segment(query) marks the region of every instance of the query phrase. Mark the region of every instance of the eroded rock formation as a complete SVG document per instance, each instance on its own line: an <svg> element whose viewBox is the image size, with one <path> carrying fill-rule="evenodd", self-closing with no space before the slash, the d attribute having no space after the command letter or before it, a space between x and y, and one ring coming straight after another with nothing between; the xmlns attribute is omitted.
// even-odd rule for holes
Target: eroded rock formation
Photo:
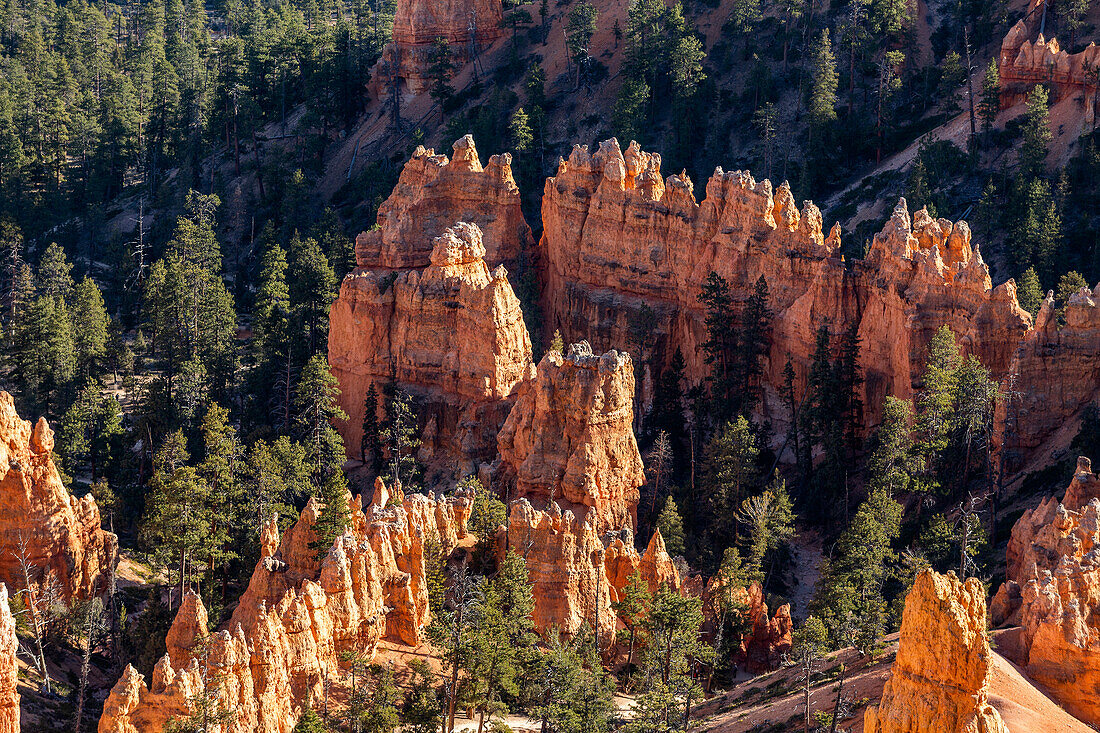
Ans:
<svg viewBox="0 0 1100 733"><path fill-rule="evenodd" d="M432 48L437 38L443 38L448 42L452 60L460 65L469 61L479 52L501 36L502 0L401 0L397 5L393 25L393 41L384 48L382 60L376 72L395 76L402 82L409 93L419 94L428 90L432 81L430 72Z"/></svg>
<svg viewBox="0 0 1100 733"><path fill-rule="evenodd" d="M20 557L26 560L32 587L55 585L65 597L87 597L105 589L117 559L117 537L102 529L99 511L90 493L79 500L72 496L63 484L51 456L55 436L43 417L33 426L16 414L12 395L0 391L0 581L18 590L26 586Z"/></svg>
<svg viewBox="0 0 1100 733"><path fill-rule="evenodd" d="M359 267L375 269L423 268L430 264L434 240L459 221L476 224L483 232L486 251L485 259L491 267L502 264L512 267L525 249L533 244L531 231L522 214L519 190L512 175L510 154L493 155L483 169L472 136L467 135L454 143L451 158L419 146L404 167L393 192L379 208L376 228L359 234L356 240L356 259Z"/></svg>
<svg viewBox="0 0 1100 733"><path fill-rule="evenodd" d="M800 390L805 384L817 329L827 322L834 334L855 327L861 339L861 363L866 379L863 403L874 411L887 393L908 397L923 368L927 343L938 326L950 325L965 353L975 353L998 378L1003 375L1018 341L1030 326L1030 317L1018 307L1012 281L994 288L965 223L933 219L922 209L911 216L903 199L864 260L846 264L839 255L840 231L836 224L826 237L820 211L809 201L799 210L788 187L755 180L746 172L715 172L706 185L706 199L697 204L692 183L684 174L662 178L659 155L642 152L634 142L623 152L615 140L603 142L594 154L579 145L545 184L542 213L544 231L540 246L546 281L545 306L548 328L560 328L565 338L588 338L597 349L624 348L635 354L637 363L665 365L678 347L685 358L688 380L696 383L707 373L701 346L705 339L703 309L696 296L711 270L728 280L736 298L746 300L759 276L767 280L774 317L771 351L766 364L764 416L780 427L790 420L776 394L787 358L791 358ZM645 373L640 380L647 384L656 376Z"/></svg>
<svg viewBox="0 0 1100 733"><path fill-rule="evenodd" d="M181 606L167 640L168 652L157 664L149 686L134 668L129 666L108 697L99 726L100 733L129 733L159 730L169 718L190 715L190 704L212 672L221 686L219 705L234 712L232 720L222 726L222 733L286 733L294 727L305 701L321 697L325 680L339 676L339 654L346 649L370 655L382 637L413 646L422 641L422 629L429 619L423 552L430 538L436 537L446 551L464 537L473 498L461 490L449 498L409 495L399 504L361 508L358 498L353 502L350 529L338 539L321 561L310 547L319 508L312 499L296 523L279 539L274 519L263 534L261 558L231 620L196 652L195 641L207 636L207 617L197 596L189 596Z"/></svg>
<svg viewBox="0 0 1100 733"><path fill-rule="evenodd" d="M996 435L1007 467L1012 470L1020 468L1028 456L1051 436L1068 426L1075 431L1083 410L1100 396L1100 306L1100 283L1094 291L1084 288L1069 298L1064 311L1064 324L1059 322L1052 293L1048 293L1037 315L1034 329L1022 341L1013 356L1006 384L1007 398L998 404Z"/></svg>
<svg viewBox="0 0 1100 733"><path fill-rule="evenodd" d="M632 426L635 385L632 362L628 354L612 351L596 357L586 341L567 346L565 353L549 351L538 365L536 380L522 386L516 403L497 438L504 480L515 482L515 497L528 497L543 506L555 501L572 510L582 522L591 515L597 533L635 527L639 488L645 481L642 462Z"/></svg>
<svg viewBox="0 0 1100 733"><path fill-rule="evenodd" d="M986 612L985 591L979 579L971 578L962 584L952 572L946 576L927 570L918 575L906 599L897 654L880 703L865 710L864 733L941 733L948 731L975 733L1008 733L1000 714L988 703L987 690L991 669L991 652L986 636Z"/></svg>
<svg viewBox="0 0 1100 733"><path fill-rule="evenodd" d="M1002 108L1007 108L1025 100L1027 95L1037 84L1047 86L1051 93L1051 104L1074 95L1081 95L1084 101L1085 125L1092 125L1095 119L1097 85L1094 71L1100 63L1100 49L1092 42L1080 53L1070 54L1062 49L1056 38L1047 39L1039 32L1034 42L1029 39L1038 31L1021 18L1004 38L998 58L998 68L1001 85L1000 100Z"/></svg>
<svg viewBox="0 0 1100 733"><path fill-rule="evenodd" d="M1100 700L1095 693L1100 687L1100 554L1100 480L1092 472L1089 459L1080 457L1075 475L1062 502L1052 497L1024 513L1013 528L1007 552L1007 582L999 589L992 605L993 624L1011 623L1021 625L1017 660L1034 679L1048 687L1061 704L1079 718L1094 725L1100 724Z"/></svg>
<svg viewBox="0 0 1100 733"><path fill-rule="evenodd" d="M496 453L496 435L511 409L514 389L534 373L530 341L519 304L502 265L488 270L483 234L476 224L458 222L433 239L430 264L422 269L400 270L360 267L346 277L330 314L329 363L341 387L340 404L350 417L340 427L350 457L359 458L365 396L372 382L379 394L391 380L414 396L424 425L420 458L429 466L451 474L457 464L470 473L483 461L492 461Z"/></svg>
<svg viewBox="0 0 1100 733"><path fill-rule="evenodd" d="M18 663L17 656L19 645L16 633L16 622L8 604L9 600L7 586L0 582L0 733L20 733L20 697L17 689L18 681Z"/></svg>
<svg viewBox="0 0 1100 733"><path fill-rule="evenodd" d="M634 548L633 535L629 529L600 536L591 517L582 521L570 510L563 511L555 501L544 511L534 508L527 499L519 499L511 504L507 537L508 547L526 560L534 600L533 623L542 632L556 626L564 634L573 635L585 624L598 630L602 649L612 643L617 621L612 606L636 570L653 593L666 584L675 589L680 589L680 579L658 531L652 538L645 553L640 556Z"/></svg>

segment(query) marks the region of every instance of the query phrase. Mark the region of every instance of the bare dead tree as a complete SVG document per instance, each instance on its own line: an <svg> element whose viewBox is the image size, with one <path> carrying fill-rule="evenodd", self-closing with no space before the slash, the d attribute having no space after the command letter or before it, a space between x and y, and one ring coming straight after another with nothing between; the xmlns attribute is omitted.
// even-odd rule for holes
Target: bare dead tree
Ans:
<svg viewBox="0 0 1100 733"><path fill-rule="evenodd" d="M47 693L52 692L52 683L46 663L43 644L43 631L38 606L38 599L31 582L32 572L37 575L37 568L30 559L27 540L21 530L18 535L16 555L23 576L24 588L15 594L24 596L36 646L36 654L32 655L33 661L43 680L43 688Z"/></svg>
<svg viewBox="0 0 1100 733"><path fill-rule="evenodd" d="M74 733L81 733L90 663L91 653L97 642L98 638L106 628L104 621L104 607L102 601L98 598L94 598L83 605L82 642L83 650L80 679L74 728Z"/></svg>

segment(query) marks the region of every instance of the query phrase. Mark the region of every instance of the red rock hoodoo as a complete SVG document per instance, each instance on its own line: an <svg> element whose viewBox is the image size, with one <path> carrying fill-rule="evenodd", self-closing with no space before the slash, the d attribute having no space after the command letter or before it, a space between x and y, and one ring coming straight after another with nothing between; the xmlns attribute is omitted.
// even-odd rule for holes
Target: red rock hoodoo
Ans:
<svg viewBox="0 0 1100 733"><path fill-rule="evenodd" d="M864 733L942 733L946 731L966 731L970 733L1008 733L1000 714L988 703L987 692L991 672L992 654L986 636L986 613L985 590L978 578L971 578L962 584L952 572L946 576L927 570L918 575L906 599L897 654L879 706L872 705L865 712Z"/></svg>
<svg viewBox="0 0 1100 733"><path fill-rule="evenodd" d="M696 297L711 270L728 280L737 299L746 299L760 275L767 280L774 317L772 344L766 368L764 416L780 427L790 420L776 394L789 355L800 387L805 384L817 329L827 323L835 334L856 326L861 340L861 364L866 378L864 404L875 410L886 394L908 396L923 369L926 346L936 328L950 325L965 353L975 353L998 378L1004 375L1017 344L1030 325L1030 317L1018 307L1012 281L992 289L987 267L972 244L966 223L932 219L923 209L910 216L903 199L864 260L846 264L838 255L840 234L838 225L825 237L820 210L809 201L799 210L788 187L755 180L746 172L715 172L706 185L706 199L697 204L692 183L684 174L661 178L659 155L644 152L633 142L624 153L615 140L608 140L593 155L579 145L545 184L542 212L544 230L540 246L546 286L544 306L548 329L559 328L567 339L588 338L597 349L622 348L635 353L637 363L664 365L678 347L686 360L688 380L698 382L706 373L701 345L705 339L704 313ZM651 335L635 344L636 324L656 321ZM647 385L655 375L645 373L639 377Z"/></svg>
<svg viewBox="0 0 1100 733"><path fill-rule="evenodd" d="M452 549L465 534L473 498L461 491L447 498L410 495L399 505L360 507L358 498L352 504L352 523L320 562L310 546L319 509L312 500L280 542L273 522L264 533L262 557L226 629L213 633L204 663L218 674L221 704L236 713L221 733L287 733L293 728L307 699L320 699L326 679L337 679L339 653L347 649L371 655L380 639L387 638L408 645L419 645L423 626L430 620L425 582L424 552L429 538L436 536L445 550ZM197 596L189 596L180 608L167 640L168 652L157 664L149 687L134 667L128 667L106 701L98 733L129 733L158 730L173 716L185 717L196 692L202 689L203 667L191 652L194 641L207 635L206 614Z"/></svg>
<svg viewBox="0 0 1100 733"><path fill-rule="evenodd" d="M79 500L71 495L63 484L51 456L54 445L54 434L43 417L34 426L18 417L11 394L0 392L0 548L0 581L15 589L24 588L25 582L20 560L21 545L25 545L32 586L56 585L64 596L85 598L105 589L117 559L117 537L102 529L99 511L90 493Z"/></svg>
<svg viewBox="0 0 1100 733"><path fill-rule="evenodd" d="M1034 43L1030 39L1037 31L1022 18L1010 31L1003 40L998 58L998 68L1001 85L1000 100L1001 108L1007 108L1025 100L1027 95L1037 84L1047 86L1051 93L1050 98L1051 103L1076 95L1081 95L1084 103L1084 122L1089 127L1095 122L1097 85L1095 71L1100 62L1100 48L1092 43L1083 51L1072 55L1062 49L1056 38L1047 39L1039 32Z"/></svg>
<svg viewBox="0 0 1100 733"><path fill-rule="evenodd" d="M994 625L1010 623L1021 625L1016 661L1025 667L1030 676L1047 687L1061 704L1079 718L1094 725L1100 724L1100 700L1095 692L1100 688L1100 566L1097 550L1100 546L1100 480L1092 473L1090 460L1080 457L1075 475L1061 503L1051 496L1035 509L1026 511L1013 528L1007 551L1007 581L998 591L991 608Z"/></svg>
<svg viewBox="0 0 1100 733"><path fill-rule="evenodd" d="M430 263L422 269L399 270L359 267L346 277L330 313L329 362L341 388L340 404L350 417L340 428L350 457L359 458L365 396L372 382L379 393L391 380L414 396L424 424L420 457L429 467L451 474L457 464L469 474L482 462L491 462L496 454L496 435L511 409L515 388L534 374L530 341L521 309L502 265L491 272L485 262L486 250L481 229L474 223L456 223L434 239Z"/></svg>
<svg viewBox="0 0 1100 733"><path fill-rule="evenodd" d="M434 240L459 220L475 224L483 231L486 253L485 258L490 266L514 264L522 251L533 244L531 231L523 217L519 191L512 174L510 154L493 155L483 169L472 137L468 135L454 143L452 158L435 154L435 150L418 147L403 169L393 192L379 208L376 228L358 235L355 248L357 263L361 268L380 269L422 268L430 265Z"/></svg>
<svg viewBox="0 0 1100 733"><path fill-rule="evenodd" d="M632 362L629 355L612 350L597 357L585 341L568 346L564 353L549 351L539 364L535 380L522 386L516 403L497 437L503 482L515 482L514 497L528 497L542 506L555 501L574 512L582 523L591 516L596 532L635 527L640 486L645 482L642 461L632 427L635 386Z"/></svg>
<svg viewBox="0 0 1100 733"><path fill-rule="evenodd" d="M732 592L734 603L744 609L742 617L747 627L747 631L741 640L736 662L752 672L763 672L780 666L786 653L790 651L793 641L792 633L793 627L789 604L780 605L770 616L761 582L753 581L749 586L735 588ZM717 629L718 613L716 608L717 594L724 589L718 577L713 577L707 583L704 589L700 589L703 600L704 623L702 632L713 639Z"/></svg>
<svg viewBox="0 0 1100 733"><path fill-rule="evenodd" d="M629 529L600 536L591 518L581 521L569 510L563 511L555 501L545 512L534 508L527 499L519 499L511 504L507 540L509 548L525 558L534 599L533 623L541 632L555 627L568 636L574 634L585 624L598 631L602 649L612 642L617 622L612 606L636 569L652 592L666 584L675 589L680 589L680 576L667 553L659 532L655 533L643 555L639 556L634 546L633 534Z"/></svg>
<svg viewBox="0 0 1100 733"><path fill-rule="evenodd" d="M16 633L16 623L8 603L8 591L6 586L0 582L0 733L20 733L20 697L17 689L18 681L18 663L17 656L19 645Z"/></svg>

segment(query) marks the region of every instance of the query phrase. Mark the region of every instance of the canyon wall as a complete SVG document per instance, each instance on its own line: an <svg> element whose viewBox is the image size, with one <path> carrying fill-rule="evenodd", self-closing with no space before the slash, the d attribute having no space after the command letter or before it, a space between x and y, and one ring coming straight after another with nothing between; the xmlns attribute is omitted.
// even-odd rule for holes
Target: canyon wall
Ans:
<svg viewBox="0 0 1100 733"><path fill-rule="evenodd" d="M1100 687L1100 559L1100 480L1092 471L1088 458L1079 458L1076 473L1061 503L1053 496L1022 515L1013 528L1007 551L1007 581L998 591L991 608L994 625L1009 623L1021 626L1015 656L1031 677L1047 687L1062 706L1087 723L1100 725L1100 700L1095 693Z"/></svg>
<svg viewBox="0 0 1100 733"><path fill-rule="evenodd" d="M586 341L569 345L564 352L550 351L541 359L535 379L520 386L517 401L496 438L501 461L499 480L515 487L508 494L517 498L526 497L543 506L553 501L574 512L582 523L590 514L597 533L636 527L640 485L645 483L643 465L633 430L634 373L630 355L612 350L597 357Z"/></svg>
<svg viewBox="0 0 1100 733"><path fill-rule="evenodd" d="M350 418L339 425L349 456L359 459L365 397L372 383L380 396L391 381L412 395L422 422L420 458L434 472L452 476L457 464L465 473L475 472L480 462L491 462L496 454L496 435L512 407L514 389L534 374L531 345L519 303L501 264L491 272L485 262L486 252L483 235L476 223L455 223L433 240L430 263L422 269L357 268L345 278L330 315L329 362L340 387L340 404Z"/></svg>
<svg viewBox="0 0 1100 733"><path fill-rule="evenodd" d="M172 717L186 717L197 692L214 678L219 686L218 705L234 714L221 728L221 733L290 733L307 701L322 699L325 682L339 677L339 654L347 649L370 655L383 637L414 647L423 641L422 628L430 620L423 558L429 538L436 536L446 552L464 538L473 496L460 490L448 498L411 495L387 507L373 504L364 510L358 497L353 502L350 528L320 560L311 547L319 508L313 499L280 540L274 519L263 532L261 556L248 587L227 625L196 648L195 641L208 635L206 612L197 596L187 596L167 638L168 652L157 664L147 687L142 675L129 665L106 702L98 733L130 733L158 730Z"/></svg>
<svg viewBox="0 0 1100 733"><path fill-rule="evenodd" d="M91 494L77 500L65 488L52 458L54 434L43 417L33 425L17 416L12 395L0 391L0 580L14 590L26 587L21 559L26 560L31 586L35 589L54 584L65 598L85 598L105 590L117 560L117 537L102 529L99 511Z"/></svg>
<svg viewBox="0 0 1100 733"><path fill-rule="evenodd" d="M18 661L17 656L19 644L16 632L16 623L9 606L8 588L0 582L0 733L20 733L20 697L17 689L18 681Z"/></svg>
<svg viewBox="0 0 1100 733"><path fill-rule="evenodd" d="M761 275L767 280L774 318L771 346L766 365L763 418L772 420L780 436L790 418L777 395L787 358L792 359L798 389L804 389L817 329L826 323L835 335L855 327L861 340L861 364L865 377L863 401L873 417L885 394L908 396L923 370L927 343L940 325L951 326L964 353L975 353L998 379L1005 374L1017 343L1030 327L1030 316L1017 306L1013 281L992 288L987 266L973 246L966 223L932 219L923 209L911 215L902 199L864 260L846 264L839 254L840 230L835 224L826 237L820 211L809 201L799 210L788 187L755 180L748 173L716 171L706 184L706 199L697 204L692 183L684 174L662 178L659 155L644 152L633 142L624 153L614 139L602 143L594 154L578 145L545 185L542 212L544 230L540 246L547 331L558 328L566 339L588 339L596 349L627 349L644 368L640 380L647 385L678 348L685 359L687 380L698 384L707 371L701 346L705 340L704 313L697 294L711 270L728 280L736 300L744 301Z"/></svg>
<svg viewBox="0 0 1100 733"><path fill-rule="evenodd" d="M993 656L986 637L986 613L985 590L978 578L971 578L962 584L952 572L946 576L927 570L918 575L906 599L897 654L879 704L868 707L865 713L864 733L939 733L945 731L967 731L971 733L1007 733L1007 728L999 713L989 704L987 694Z"/></svg>
<svg viewBox="0 0 1100 733"><path fill-rule="evenodd" d="M1000 92L1001 108L1007 108L1026 100L1026 96L1037 85L1045 85L1050 90L1050 104L1078 94L1083 102L1085 126L1090 126L1095 122L1097 81L1095 70L1100 64L1100 49L1093 43L1079 53L1071 54L1062 49L1057 39L1045 39L1042 33L1037 32L1037 19L1029 23L1022 18L1009 32L1003 40L997 61L1001 87ZM1030 40L1035 35L1036 41Z"/></svg>
<svg viewBox="0 0 1100 733"><path fill-rule="evenodd" d="M393 41L384 48L381 62L387 71L403 82L405 91L411 94L419 94L428 90L432 83L431 72L433 45L438 37L448 41L452 60L460 66L470 61L479 52L503 35L501 0L408 0L397 3L393 26ZM373 76L383 70L377 67Z"/></svg>
<svg viewBox="0 0 1100 733"><path fill-rule="evenodd" d="M1100 306L1100 284L1094 292L1084 288L1069 298L1063 314L1064 323L1059 322L1052 293L1048 293L1036 318L1035 328L1022 340L1012 359L1004 387L1007 397L998 404L996 433L999 449L1003 452L1004 464L1010 472L1021 468L1028 457L1048 438L1058 432L1069 430L1068 438L1075 434L1080 417L1085 407L1096 402L1100 391Z"/></svg>

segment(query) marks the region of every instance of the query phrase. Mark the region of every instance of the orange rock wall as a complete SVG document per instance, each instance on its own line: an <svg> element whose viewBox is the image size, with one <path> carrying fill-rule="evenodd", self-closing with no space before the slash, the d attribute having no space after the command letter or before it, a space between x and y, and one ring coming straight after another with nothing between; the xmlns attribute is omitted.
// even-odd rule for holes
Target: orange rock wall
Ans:
<svg viewBox="0 0 1100 733"><path fill-rule="evenodd" d="M9 599L7 587L0 582L0 733L20 733L20 697L17 689L18 681L18 661L17 656L19 645L16 633L16 623L8 603Z"/></svg>
<svg viewBox="0 0 1100 733"><path fill-rule="evenodd" d="M993 624L1010 623L1022 626L1020 638L1021 664L1032 678L1046 686L1062 706L1087 723L1100 725L1100 700L1095 693L1100 687L1100 573L1095 554L1100 544L1100 480L1092 473L1090 460L1082 457L1062 503L1050 497L1033 510L1027 510L1014 526L1007 552L1007 582L999 589L992 608Z"/></svg>
<svg viewBox="0 0 1100 733"><path fill-rule="evenodd" d="M357 268L345 278L330 315L329 364L340 385L340 404L350 418L340 426L349 457L359 458L365 396L372 382L380 396L391 379L414 396L423 424L420 458L429 466L451 475L457 463L466 472L474 472L481 461L491 462L496 454L496 434L507 417L515 388L534 373L529 337L520 306L502 265L490 272L485 262L486 250L481 230L476 224L455 223L434 240L430 263L422 269L400 270Z"/></svg>
<svg viewBox="0 0 1100 733"><path fill-rule="evenodd" d="M427 91L431 84L430 70L432 48L436 38L442 37L448 41L453 61L460 65L472 60L471 50L479 52L503 35L501 0L398 0L393 26L393 41L383 50L383 59L405 84L405 91L415 95Z"/></svg>
<svg viewBox="0 0 1100 733"><path fill-rule="evenodd" d="M538 365L537 377L520 388L519 397L497 437L504 481L515 483L514 497L528 497L542 505L555 501L572 510L582 522L590 512L597 532L635 527L640 486L645 482L642 461L632 427L635 386L631 356L613 350L597 357L586 342L568 345L564 353L549 351Z"/></svg>
<svg viewBox="0 0 1100 733"><path fill-rule="evenodd" d="M880 703L869 707L865 712L864 733L942 733L946 731L967 731L971 733L1009 733L1001 716L988 702L987 691L991 670L991 652L986 636L986 613L985 590L978 578L970 578L963 584L951 573L944 576L927 569L919 575L906 599L897 654Z"/></svg>
<svg viewBox="0 0 1100 733"><path fill-rule="evenodd" d="M707 373L701 346L705 340L704 313L696 296L711 270L727 279L736 298L746 299L760 275L767 279L774 316L772 346L766 366L764 416L780 427L790 421L776 393L789 354L800 385L804 385L818 327L826 323L838 334L855 325L862 341L861 362L866 379L864 401L874 414L886 394L908 396L923 367L926 345L939 325L950 325L965 353L975 353L999 377L1004 374L1017 343L1030 326L1030 317L1017 306L1012 281L992 289L987 267L971 244L967 224L931 219L923 209L911 216L902 200L865 259L847 266L838 255L840 227L824 235L820 210L809 201L799 209L786 185L774 189L769 181L755 181L748 173L716 171L706 184L706 198L697 204L692 182L683 175L661 176L659 155L642 152L634 142L625 152L614 139L603 143L594 154L578 145L545 185L542 212L544 230L540 246L545 282L544 305L548 331L558 327L566 339L587 338L597 350L615 347L632 352L637 363L665 365L677 347L684 353L689 381L698 382ZM637 344L633 335L650 313L657 323L647 345ZM645 371L639 378L644 385L657 377Z"/></svg>
<svg viewBox="0 0 1100 733"><path fill-rule="evenodd" d="M425 542L435 534L446 551L465 537L473 497L458 491L448 498L413 495L388 508L372 505L364 511L355 499L350 530L338 539L320 562L311 548L318 508L313 500L279 542L274 525L265 530L262 557L226 629L215 632L205 666L194 657L193 641L206 635L206 612L196 596L189 596L181 606L167 640L168 652L158 663L149 686L135 669L128 667L106 701L99 725L99 733L132 733L159 730L172 716L187 716L189 702L203 686L203 671L215 670L222 688L220 703L237 714L219 733L289 733L308 699L321 699L325 680L339 676L339 654L346 649L371 654L383 637L417 646L429 616L424 564Z"/></svg>
<svg viewBox="0 0 1100 733"><path fill-rule="evenodd" d="M13 398L7 392L0 392L0 581L15 589L24 589L25 583L19 559L21 541L26 543L32 585L37 588L55 583L65 597L87 597L103 590L117 561L117 537L102 529L99 511L90 493L77 500L64 486L52 459L54 436L45 419L41 418L33 426L16 414Z"/></svg>

